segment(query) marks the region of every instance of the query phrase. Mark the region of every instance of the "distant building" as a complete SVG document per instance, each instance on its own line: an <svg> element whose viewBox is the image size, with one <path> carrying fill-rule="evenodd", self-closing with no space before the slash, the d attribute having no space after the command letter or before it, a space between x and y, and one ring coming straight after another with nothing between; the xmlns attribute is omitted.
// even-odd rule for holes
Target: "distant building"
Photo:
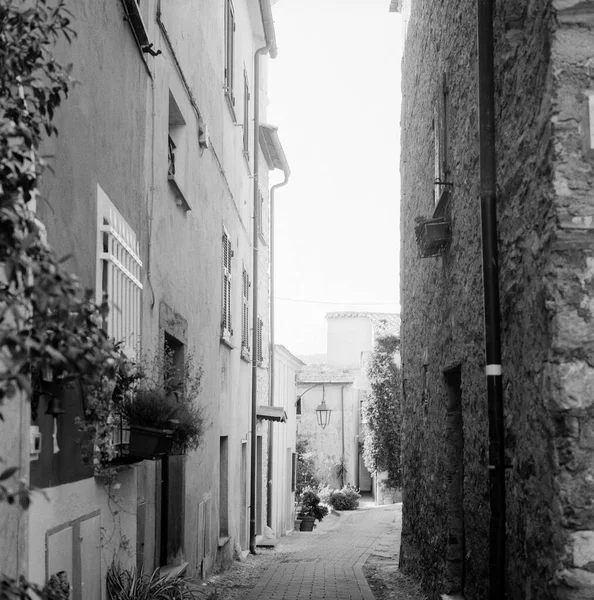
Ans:
<svg viewBox="0 0 594 600"><path fill-rule="evenodd" d="M403 373L403 458L404 500L401 566L420 577L429 593L458 593L467 598L491 598L496 585L502 588L498 598L575 600L594 597L594 462L592 390L594 356L593 299L594 85L593 3L589 2L544 0L539 2L404 1L402 9L408 16L402 72L401 241L401 281ZM477 6L494 6L495 124L500 307L501 313L505 461L494 461L489 451L490 440L486 374L479 171L479 133L477 45ZM505 517L505 577L497 581L489 573L491 560L503 560L489 522L500 510ZM490 509L490 472L505 473L506 504ZM499 366L488 365L489 377L497 376Z"/></svg>
<svg viewBox="0 0 594 600"><path fill-rule="evenodd" d="M303 367L297 377L297 406L298 420L297 429L298 439L306 440L310 451L315 453L318 475L322 482L337 488L348 483L366 491L372 491L371 475L363 462L362 453L364 434L361 409L368 386L365 370L367 360L377 338L387 334L399 335L400 322L398 314L361 312L336 312L327 314L327 362L310 364ZM316 408L324 402L331 411L329 423L324 429L318 424Z"/></svg>

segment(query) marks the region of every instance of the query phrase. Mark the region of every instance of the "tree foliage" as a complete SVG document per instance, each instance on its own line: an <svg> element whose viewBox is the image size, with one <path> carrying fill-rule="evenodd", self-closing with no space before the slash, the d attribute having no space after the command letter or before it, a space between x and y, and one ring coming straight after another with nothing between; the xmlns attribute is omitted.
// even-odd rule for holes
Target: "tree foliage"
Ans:
<svg viewBox="0 0 594 600"><path fill-rule="evenodd" d="M399 339L395 336L386 336L378 339L367 368L367 375L370 385L370 391L367 395L364 405L364 416L367 420L363 455L365 464L370 471L377 470L389 472L386 485L393 488L401 487L401 373L394 361L395 354L399 348Z"/></svg>

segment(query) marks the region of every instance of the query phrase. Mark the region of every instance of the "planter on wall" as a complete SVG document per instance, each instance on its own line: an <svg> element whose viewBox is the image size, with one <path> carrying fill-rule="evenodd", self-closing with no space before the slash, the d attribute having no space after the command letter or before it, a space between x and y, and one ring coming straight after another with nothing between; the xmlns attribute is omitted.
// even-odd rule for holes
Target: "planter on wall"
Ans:
<svg viewBox="0 0 594 600"><path fill-rule="evenodd" d="M300 531L306 531L310 532L313 531L315 522L315 517L311 516L302 516L301 515L300 520L301 518Z"/></svg>
<svg viewBox="0 0 594 600"><path fill-rule="evenodd" d="M444 216L430 219L423 219L415 226L415 234L420 258L441 256L444 252L451 239L451 231L449 222Z"/></svg>
<svg viewBox="0 0 594 600"><path fill-rule="evenodd" d="M129 456L145 459L156 459L170 453L172 449L173 437L173 431L143 426L130 425Z"/></svg>

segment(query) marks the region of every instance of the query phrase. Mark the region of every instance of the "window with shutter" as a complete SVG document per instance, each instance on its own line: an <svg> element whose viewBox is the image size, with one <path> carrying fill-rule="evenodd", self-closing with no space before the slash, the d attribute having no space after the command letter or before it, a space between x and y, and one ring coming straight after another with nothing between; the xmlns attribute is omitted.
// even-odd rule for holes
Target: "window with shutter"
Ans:
<svg viewBox="0 0 594 600"><path fill-rule="evenodd" d="M448 98L447 81L444 73L441 91L434 106L434 116L433 120L434 138L434 176L435 180L434 193L434 202L437 206L444 188L444 183L447 183L449 171L448 160L447 109Z"/></svg>
<svg viewBox="0 0 594 600"><path fill-rule="evenodd" d="M232 273L232 264L233 252L230 239L228 233L224 229L222 239L222 254L223 258L222 265L223 270L222 277L223 288L222 291L222 306L221 333L222 337L227 340L233 335L231 320L231 295Z"/></svg>
<svg viewBox="0 0 594 600"><path fill-rule="evenodd" d="M225 0L225 58L224 87L226 96L231 106L235 105L234 92L234 45L235 23L234 9L231 0Z"/></svg>
<svg viewBox="0 0 594 600"><path fill-rule="evenodd" d="M242 355L244 350L248 353L250 348L249 341L249 295L250 281L248 273L244 266L242 273Z"/></svg>
<svg viewBox="0 0 594 600"><path fill-rule="evenodd" d="M243 130L243 153L247 160L249 160L249 152L250 138L249 134L250 124L250 117L249 104L250 100L249 83L247 73L244 69L244 107Z"/></svg>
<svg viewBox="0 0 594 600"><path fill-rule="evenodd" d="M257 323L257 354L256 356L258 365L261 365L263 362L263 323L262 319L258 316Z"/></svg>

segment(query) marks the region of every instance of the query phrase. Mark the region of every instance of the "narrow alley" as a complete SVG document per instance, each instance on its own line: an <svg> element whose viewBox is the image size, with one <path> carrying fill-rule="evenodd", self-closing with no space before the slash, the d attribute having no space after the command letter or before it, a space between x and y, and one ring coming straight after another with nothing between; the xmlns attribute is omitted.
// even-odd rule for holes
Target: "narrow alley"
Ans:
<svg viewBox="0 0 594 600"><path fill-rule="evenodd" d="M424 597L411 582L407 581L397 568L402 518L402 503L376 507L372 500L362 499L359 510L354 511L334 512L319 523L313 532L297 532L282 538L273 550L261 549L256 557L250 556L230 570L212 578L211 583L216 590L218 600L420 600Z"/></svg>

